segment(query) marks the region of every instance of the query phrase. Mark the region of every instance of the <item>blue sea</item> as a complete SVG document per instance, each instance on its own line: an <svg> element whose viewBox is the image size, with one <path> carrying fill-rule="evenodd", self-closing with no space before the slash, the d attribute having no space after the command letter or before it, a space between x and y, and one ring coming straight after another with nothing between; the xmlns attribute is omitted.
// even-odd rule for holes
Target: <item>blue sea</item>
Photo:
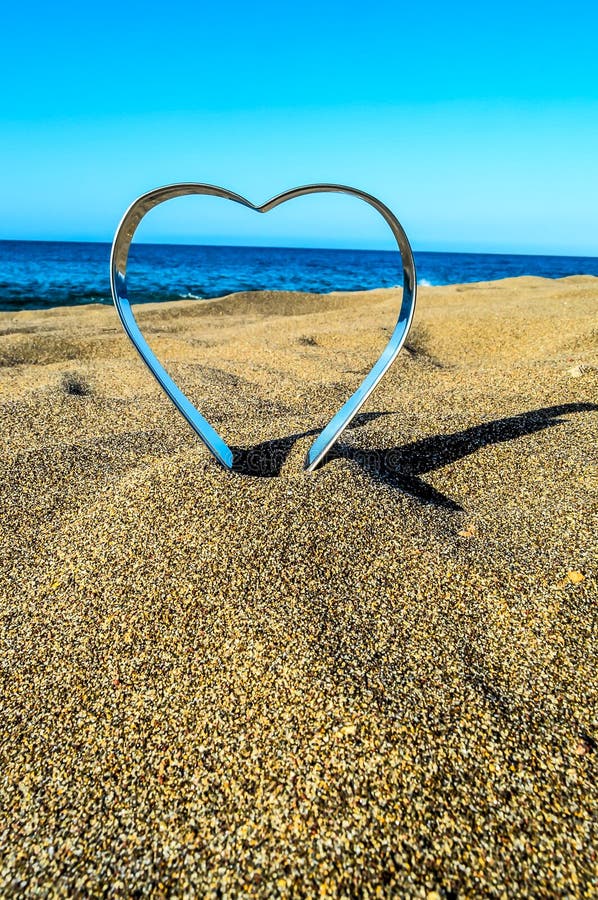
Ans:
<svg viewBox="0 0 598 900"><path fill-rule="evenodd" d="M253 247L138 244L131 247L127 280L131 302L151 302L184 298L200 300L248 290L292 290L322 293L339 290L350 291L397 286L403 279L398 251L331 249L297 249ZM109 268L110 245L105 243L11 241L0 241L0 310L36 309L96 302L110 303ZM484 281L523 275L533 275L556 278L577 274L598 275L598 257L539 256L500 254L415 252L419 284L430 285Z"/></svg>

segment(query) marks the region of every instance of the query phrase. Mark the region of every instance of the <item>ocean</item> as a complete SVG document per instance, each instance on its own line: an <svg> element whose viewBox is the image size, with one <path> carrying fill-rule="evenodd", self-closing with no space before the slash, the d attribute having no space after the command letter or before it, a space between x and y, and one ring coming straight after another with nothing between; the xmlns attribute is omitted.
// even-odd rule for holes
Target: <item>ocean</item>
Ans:
<svg viewBox="0 0 598 900"><path fill-rule="evenodd" d="M131 302L150 302L181 299L205 299L240 291L270 289L324 293L336 290L352 291L395 286L402 282L400 256L397 251L177 245L138 244L131 247L127 280ZM110 245L105 243L16 241L0 241L0 312L92 303L111 303L109 280ZM598 275L598 257L546 256L466 253L415 252L419 284L430 285L484 281L523 275L532 275L555 278L579 274Z"/></svg>

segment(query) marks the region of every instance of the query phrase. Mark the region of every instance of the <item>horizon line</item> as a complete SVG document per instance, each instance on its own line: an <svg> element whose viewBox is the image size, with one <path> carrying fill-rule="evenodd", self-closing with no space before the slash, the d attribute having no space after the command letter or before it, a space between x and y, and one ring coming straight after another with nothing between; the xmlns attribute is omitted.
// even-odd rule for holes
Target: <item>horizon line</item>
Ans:
<svg viewBox="0 0 598 900"><path fill-rule="evenodd" d="M288 250L311 251L329 251L375 253L397 253L399 248L323 247L249 244L205 243L188 243L176 241L137 241L132 247L138 246L159 247L171 246L176 247L215 247L231 249ZM598 259L598 254L579 253L531 252L500 250L485 251L477 250L419 250L412 247L414 254L480 255L489 256L555 257L560 258ZM100 240L68 239L44 238L0 238L0 243L69 244L94 244L112 246L112 241Z"/></svg>

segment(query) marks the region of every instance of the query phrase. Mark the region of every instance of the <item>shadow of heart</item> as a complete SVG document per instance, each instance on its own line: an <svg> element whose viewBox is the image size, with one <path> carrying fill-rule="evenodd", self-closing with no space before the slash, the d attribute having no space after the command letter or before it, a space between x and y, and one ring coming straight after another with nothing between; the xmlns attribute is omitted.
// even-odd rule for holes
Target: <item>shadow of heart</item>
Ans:
<svg viewBox="0 0 598 900"><path fill-rule="evenodd" d="M401 446L366 450L338 443L325 458L324 465L336 459L345 459L355 464L372 480L408 494L421 502L455 511L464 511L460 505L422 480L419 476L453 463L490 445L514 440L567 422L561 416L598 410L598 405L590 403L569 403L530 411L485 423L447 435L436 435ZM308 431L242 449L235 447L235 462L233 470L243 474L264 477L277 477L295 441L316 432ZM355 418L351 427L358 428L383 416L392 415L389 411L363 414Z"/></svg>
<svg viewBox="0 0 598 900"><path fill-rule="evenodd" d="M269 478L278 477L287 458L295 443L299 440L318 433L318 428L272 440L265 441L247 448L233 447L233 461L232 472L248 476ZM353 429L361 427L369 422L383 416L391 415L391 412L374 412L370 413L363 413L355 417L347 427Z"/></svg>

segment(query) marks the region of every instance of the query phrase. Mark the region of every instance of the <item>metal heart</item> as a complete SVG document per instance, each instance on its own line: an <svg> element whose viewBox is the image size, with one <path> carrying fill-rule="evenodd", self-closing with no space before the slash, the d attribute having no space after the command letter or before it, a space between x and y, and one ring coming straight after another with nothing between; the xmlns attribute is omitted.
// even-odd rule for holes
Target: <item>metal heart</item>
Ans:
<svg viewBox="0 0 598 900"><path fill-rule="evenodd" d="M416 274L412 251L404 229L390 210L373 196L350 187L332 184L318 184L299 187L280 194L260 206L256 206L242 196L215 186L198 183L179 183L158 188L142 195L130 205L117 229L112 246L110 269L112 297L125 331L146 364L164 391L217 460L229 470L233 465L233 452L188 399L164 369L145 340L134 316L127 295L126 274L129 249L136 229L148 211L167 200L186 195L211 195L234 201L259 213L265 213L287 201L303 195L327 192L346 194L359 198L374 207L387 222L397 242L403 265L403 291L399 317L388 344L362 383L322 431L308 452L305 462L305 469L311 472L315 469L365 402L398 355L407 337L413 317L416 299Z"/></svg>

